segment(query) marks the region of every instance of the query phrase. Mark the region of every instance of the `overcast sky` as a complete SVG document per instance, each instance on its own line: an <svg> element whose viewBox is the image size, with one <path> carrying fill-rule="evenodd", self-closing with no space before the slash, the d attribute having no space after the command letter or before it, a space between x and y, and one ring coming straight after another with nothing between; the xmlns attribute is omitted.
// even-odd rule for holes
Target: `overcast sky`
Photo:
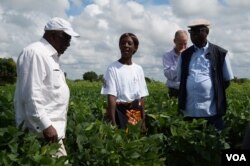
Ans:
<svg viewBox="0 0 250 166"><path fill-rule="evenodd" d="M120 35L126 32L131 32L137 35L140 43L138 51L133 57L133 61L142 66L146 77L165 82L162 65L162 55L167 51L173 49L173 39L175 31L179 29L183 29L187 30L187 26L193 19L202 18L208 19L211 23L211 29L208 37L209 41L227 49L230 53L230 58L233 71L235 76L241 78L250 78L250 72L249 68L250 62L250 0L133 0L43 0L39 1L35 0L1 0L0 7L0 57L10 57L16 60L23 47L31 43L40 39L44 32L43 30L44 26L49 19L56 16L61 17L70 21L75 29L82 37L72 40L70 48L61 56L62 69L66 72L69 79L82 79L82 74L89 71L93 71L98 74L104 74L108 65L114 61L120 58L118 42Z"/></svg>

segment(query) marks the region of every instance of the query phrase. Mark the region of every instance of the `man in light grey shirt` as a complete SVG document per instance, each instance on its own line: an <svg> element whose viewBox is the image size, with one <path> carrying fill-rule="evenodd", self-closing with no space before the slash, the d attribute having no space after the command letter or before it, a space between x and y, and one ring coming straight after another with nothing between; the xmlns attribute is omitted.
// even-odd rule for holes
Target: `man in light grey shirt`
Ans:
<svg viewBox="0 0 250 166"><path fill-rule="evenodd" d="M183 30L177 30L175 34L174 40L173 40L175 44L174 48L170 51L165 53L163 56L163 68L165 77L167 78L166 85L168 89L169 96L172 97L178 97L178 91L180 82L177 80L177 76L176 69L178 60L181 53L181 52L185 50L187 46L188 38L187 32Z"/></svg>

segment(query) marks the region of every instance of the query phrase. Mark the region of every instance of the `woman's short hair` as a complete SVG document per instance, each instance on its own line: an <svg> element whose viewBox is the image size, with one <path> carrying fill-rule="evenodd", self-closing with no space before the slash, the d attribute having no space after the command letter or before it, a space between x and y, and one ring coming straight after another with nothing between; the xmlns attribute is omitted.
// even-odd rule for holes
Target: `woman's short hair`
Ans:
<svg viewBox="0 0 250 166"><path fill-rule="evenodd" d="M132 41L133 40L136 50L135 49L134 54L137 50L139 45L139 41L136 35L132 33L125 33L121 35L119 41L119 46L121 43L122 39L127 37L131 37Z"/></svg>

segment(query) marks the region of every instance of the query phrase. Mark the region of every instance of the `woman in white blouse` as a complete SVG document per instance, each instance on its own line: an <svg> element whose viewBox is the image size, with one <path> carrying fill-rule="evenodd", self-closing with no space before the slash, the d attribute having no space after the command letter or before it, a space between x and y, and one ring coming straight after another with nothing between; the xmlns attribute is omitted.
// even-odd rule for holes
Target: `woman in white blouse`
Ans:
<svg viewBox="0 0 250 166"><path fill-rule="evenodd" d="M113 125L117 125L118 128L127 128L127 123L134 125L142 120L141 126L144 131L146 129L145 124L144 99L145 96L148 96L148 91L142 67L136 63L132 62L132 58L135 52L137 51L139 43L138 38L134 34L130 33L124 33L119 40L119 46L121 54L121 58L117 61L113 62L108 68L104 76L104 83L101 92L101 94L107 95L108 106L107 110L107 114L109 119Z"/></svg>

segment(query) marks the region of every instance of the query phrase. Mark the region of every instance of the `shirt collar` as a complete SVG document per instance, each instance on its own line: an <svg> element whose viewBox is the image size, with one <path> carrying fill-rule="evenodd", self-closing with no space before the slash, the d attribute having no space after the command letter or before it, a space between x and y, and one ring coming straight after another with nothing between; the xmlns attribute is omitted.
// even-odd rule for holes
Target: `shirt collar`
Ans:
<svg viewBox="0 0 250 166"><path fill-rule="evenodd" d="M176 57L180 56L175 52L175 48L172 49L172 54Z"/></svg>
<svg viewBox="0 0 250 166"><path fill-rule="evenodd" d="M209 44L209 42L207 42L205 46L201 48L200 48L195 45L194 46L195 51L201 50L205 52L207 51Z"/></svg>
<svg viewBox="0 0 250 166"><path fill-rule="evenodd" d="M42 42L46 48L48 52L48 55L51 56L58 57L58 53L54 48L46 39L42 38L41 37L40 42Z"/></svg>

